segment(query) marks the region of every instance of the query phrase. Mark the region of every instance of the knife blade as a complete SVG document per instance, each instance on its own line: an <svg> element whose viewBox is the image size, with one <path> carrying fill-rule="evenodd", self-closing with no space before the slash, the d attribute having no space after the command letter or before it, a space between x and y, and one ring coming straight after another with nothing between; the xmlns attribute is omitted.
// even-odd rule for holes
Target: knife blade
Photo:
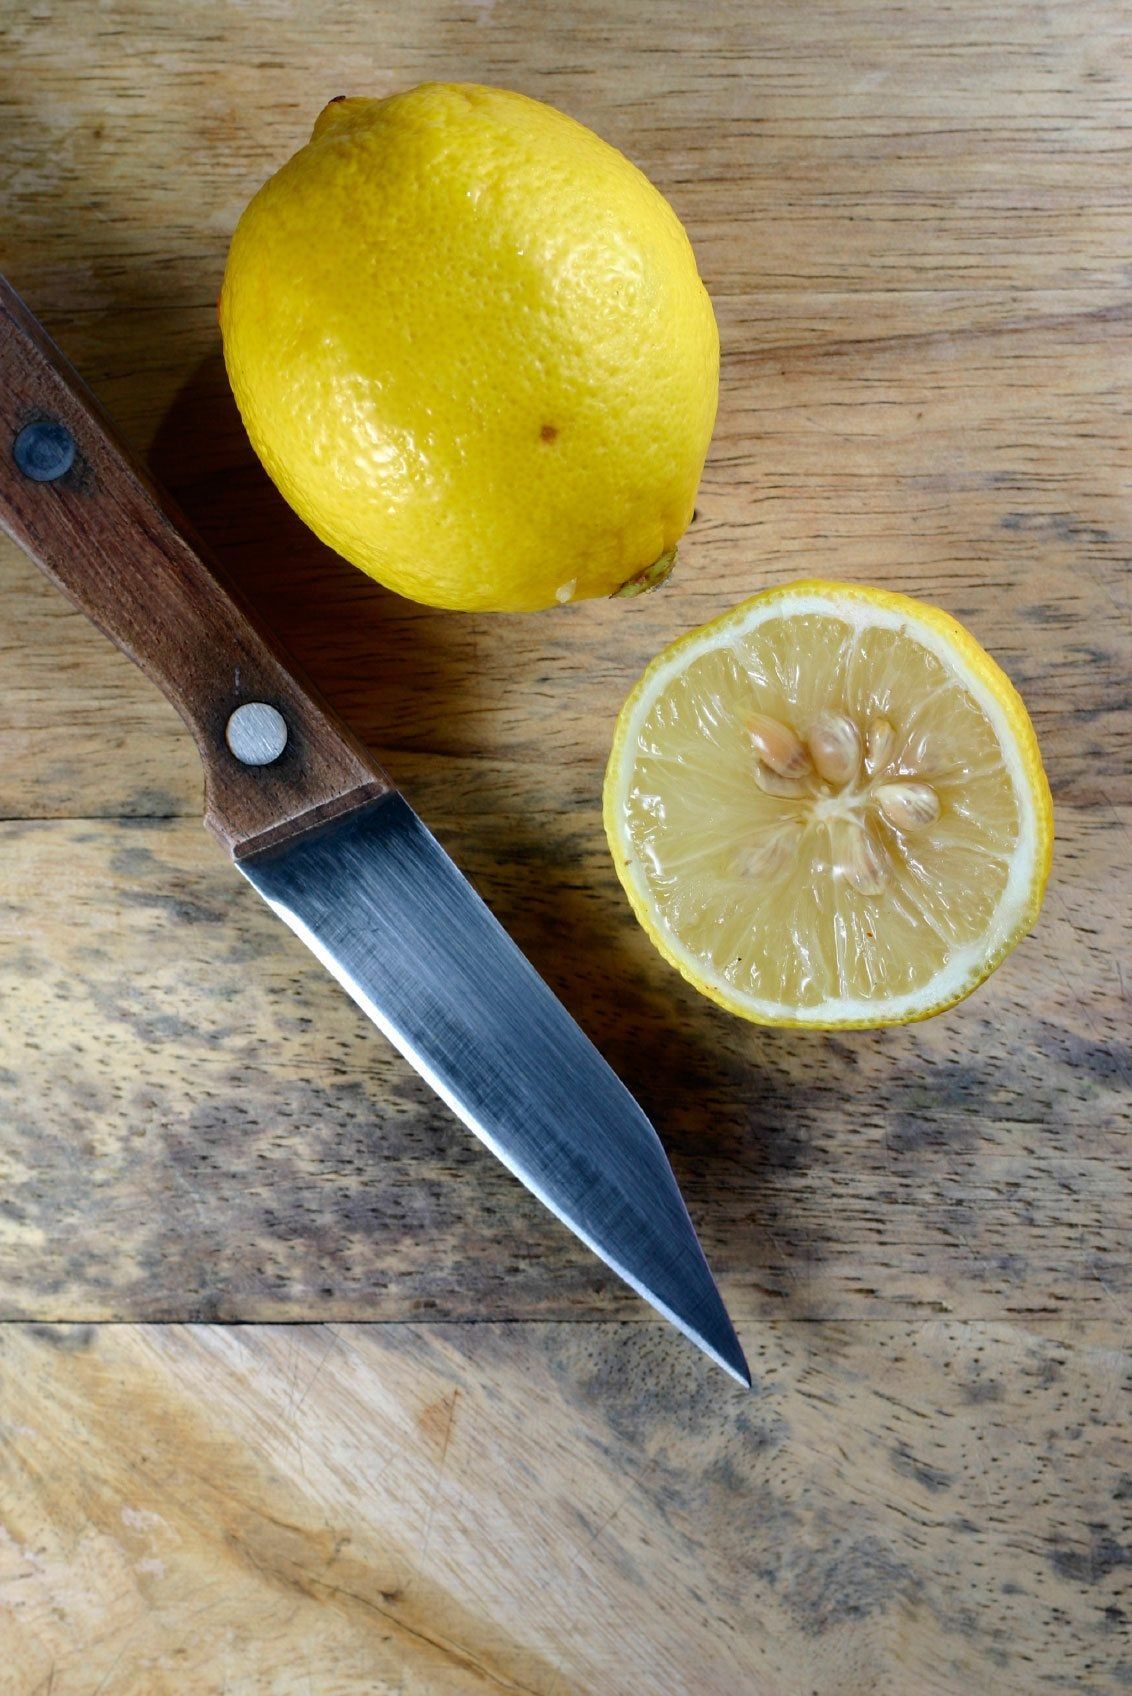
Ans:
<svg viewBox="0 0 1132 1696"><path fill-rule="evenodd" d="M242 873L457 1115L535 1195L624 1280L740 1383L751 1384L746 1362L659 1138L642 1110L370 755L323 702L223 578L166 494L150 480L90 393L10 286L0 277L0 430L7 439L0 472L0 522L67 595L158 683L185 719L201 753L205 775L205 820Z"/></svg>

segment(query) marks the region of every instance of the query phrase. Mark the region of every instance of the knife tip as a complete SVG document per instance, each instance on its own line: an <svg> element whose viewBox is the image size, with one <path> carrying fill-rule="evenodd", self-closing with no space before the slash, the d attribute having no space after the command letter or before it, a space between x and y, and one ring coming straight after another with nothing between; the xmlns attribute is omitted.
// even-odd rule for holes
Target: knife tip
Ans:
<svg viewBox="0 0 1132 1696"><path fill-rule="evenodd" d="M726 1372L732 1378L744 1388L750 1390L752 1386L752 1375L737 1337L733 1333L722 1348L710 1347L707 1351Z"/></svg>
<svg viewBox="0 0 1132 1696"><path fill-rule="evenodd" d="M706 1319L701 1310L694 1320L659 1303L654 1295L647 1297L681 1332L743 1388L750 1390L753 1386L752 1376L742 1348L718 1290L712 1281L710 1285L712 1299Z"/></svg>

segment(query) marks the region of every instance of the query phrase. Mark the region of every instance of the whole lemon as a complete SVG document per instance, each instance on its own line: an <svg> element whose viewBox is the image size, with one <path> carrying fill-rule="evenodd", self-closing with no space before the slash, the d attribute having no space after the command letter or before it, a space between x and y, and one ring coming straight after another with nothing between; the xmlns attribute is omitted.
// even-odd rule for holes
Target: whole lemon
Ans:
<svg viewBox="0 0 1132 1696"><path fill-rule="evenodd" d="M284 496L321 539L376 579L410 598L452 608L523 610L646 587L666 574L689 520L716 413L719 348L713 311L685 231L665 199L623 155L570 117L518 93L474 85L427 84L384 100L345 98L325 107L308 142L255 196L238 222L219 303L227 370L251 442Z"/></svg>

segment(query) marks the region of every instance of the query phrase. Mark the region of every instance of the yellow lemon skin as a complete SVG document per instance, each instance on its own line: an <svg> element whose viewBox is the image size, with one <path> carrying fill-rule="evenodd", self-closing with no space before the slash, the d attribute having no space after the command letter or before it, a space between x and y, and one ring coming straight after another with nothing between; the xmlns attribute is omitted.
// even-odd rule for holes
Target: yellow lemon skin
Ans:
<svg viewBox="0 0 1132 1696"><path fill-rule="evenodd" d="M719 347L714 314L686 233L666 200L625 157L572 118L518 93L470 84L427 84L383 100L352 98L333 102L319 115L311 140L263 186L245 210L232 240L219 304L228 377L254 448L283 495L322 540L386 586L413 599L449 608L519 611L609 594L662 575L690 519L717 406Z"/></svg>

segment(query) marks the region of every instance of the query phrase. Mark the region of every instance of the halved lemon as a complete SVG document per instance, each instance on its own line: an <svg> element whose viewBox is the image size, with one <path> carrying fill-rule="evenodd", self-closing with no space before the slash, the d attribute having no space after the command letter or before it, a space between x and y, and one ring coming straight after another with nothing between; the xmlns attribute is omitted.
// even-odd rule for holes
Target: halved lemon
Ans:
<svg viewBox="0 0 1132 1696"><path fill-rule="evenodd" d="M657 948L694 986L731 1011L756 1022L817 1028L868 1027L927 1018L970 994L1010 952L1036 921L1049 871L1053 836L1051 799L1032 723L1010 680L965 629L943 611L896 593L813 579L766 591L674 643L649 665L621 710L605 781L604 822L617 870L638 918Z"/></svg>

